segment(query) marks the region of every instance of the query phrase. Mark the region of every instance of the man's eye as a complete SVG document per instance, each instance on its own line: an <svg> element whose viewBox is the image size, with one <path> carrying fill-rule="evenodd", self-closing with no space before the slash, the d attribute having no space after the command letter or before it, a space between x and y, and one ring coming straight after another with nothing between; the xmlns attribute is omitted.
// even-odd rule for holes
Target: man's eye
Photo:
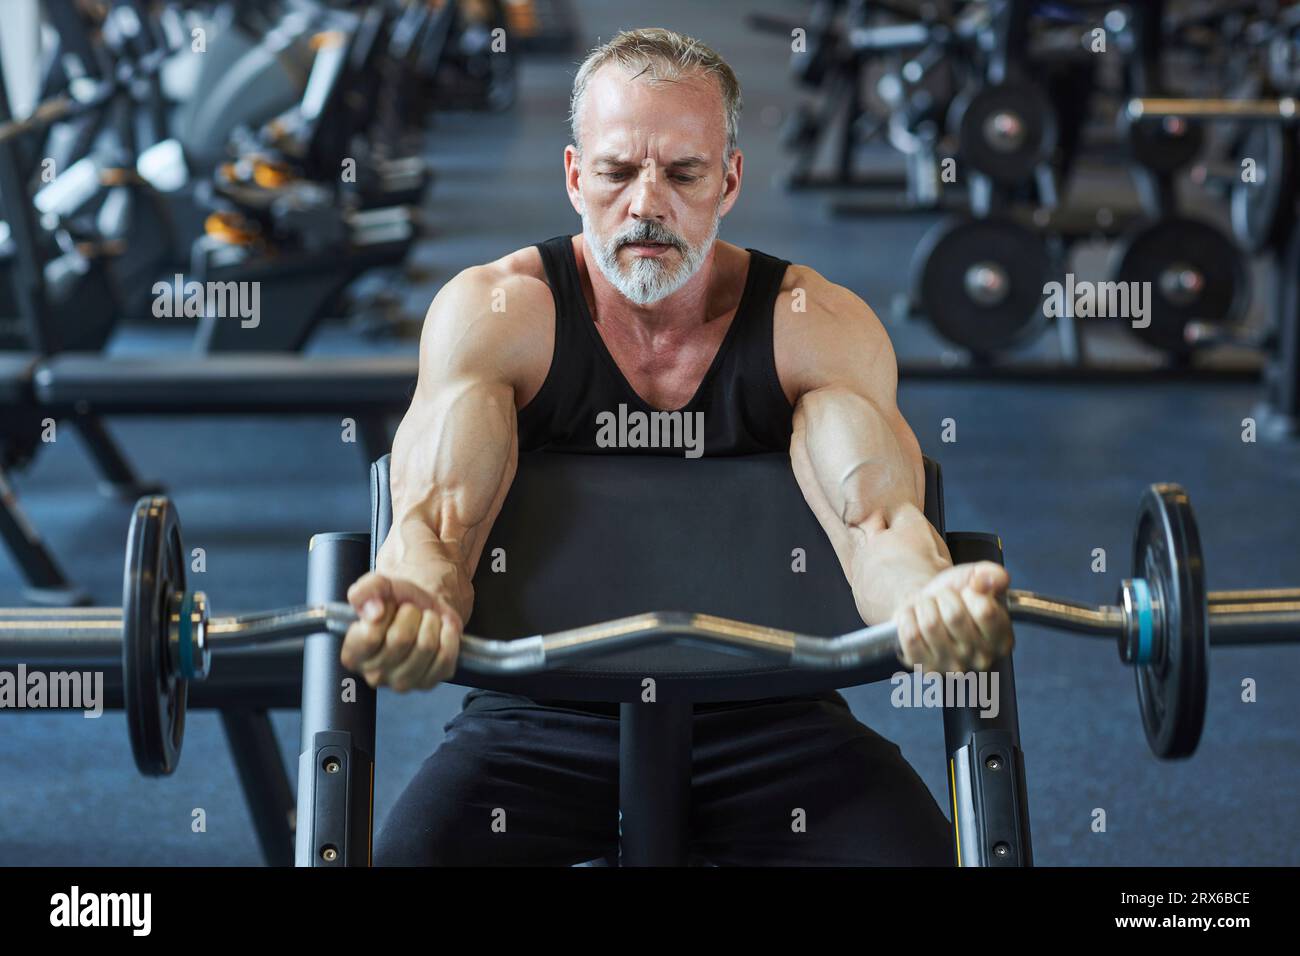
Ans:
<svg viewBox="0 0 1300 956"><path fill-rule="evenodd" d="M632 171L622 170L598 173L600 176L612 182L621 182L627 180L635 175L641 175L645 170ZM689 184L697 181L698 177L693 176L681 173L673 173L669 178L675 182L683 184Z"/></svg>

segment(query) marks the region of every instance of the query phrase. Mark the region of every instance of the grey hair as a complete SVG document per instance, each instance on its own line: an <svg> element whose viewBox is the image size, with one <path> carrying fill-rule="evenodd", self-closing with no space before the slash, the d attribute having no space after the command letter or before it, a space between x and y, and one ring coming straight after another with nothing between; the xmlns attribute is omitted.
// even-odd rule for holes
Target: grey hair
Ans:
<svg viewBox="0 0 1300 956"><path fill-rule="evenodd" d="M696 39L663 28L645 28L618 33L612 40L594 48L580 66L575 77L570 104L570 122L573 141L580 155L581 145L578 127L578 117L590 78L605 64L614 63L637 76L648 73L653 81L670 81L687 74L705 74L716 78L722 95L727 134L724 163L728 163L738 144L738 126L742 103L740 85L731 67L712 49Z"/></svg>

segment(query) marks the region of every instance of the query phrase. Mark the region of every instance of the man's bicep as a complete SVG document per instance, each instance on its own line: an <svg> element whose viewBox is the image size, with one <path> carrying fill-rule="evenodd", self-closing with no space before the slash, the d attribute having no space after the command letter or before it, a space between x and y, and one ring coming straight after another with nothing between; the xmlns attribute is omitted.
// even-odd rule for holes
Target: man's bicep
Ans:
<svg viewBox="0 0 1300 956"><path fill-rule="evenodd" d="M849 385L832 385L805 393L796 404L791 453L796 475L819 520L832 517L842 526L856 526L866 520L874 510L908 504L920 505L923 495L919 447L896 408L884 408Z"/></svg>
<svg viewBox="0 0 1300 956"><path fill-rule="evenodd" d="M398 429L393 448L392 485L395 530L400 532L389 557L390 561L401 551L414 555L431 549L463 564L466 573L471 573L513 478L518 456L514 388L502 358L502 344L494 341L500 329L480 312L468 309L479 298L474 289L461 288L443 291L430 309L422 339L419 379L413 401Z"/></svg>

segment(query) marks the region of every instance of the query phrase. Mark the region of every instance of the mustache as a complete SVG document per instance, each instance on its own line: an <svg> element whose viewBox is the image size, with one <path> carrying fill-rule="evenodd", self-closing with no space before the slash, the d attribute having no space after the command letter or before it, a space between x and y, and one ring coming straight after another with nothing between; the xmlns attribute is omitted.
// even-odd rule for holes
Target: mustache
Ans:
<svg viewBox="0 0 1300 956"><path fill-rule="evenodd" d="M646 219L617 237L615 244L615 250L628 244L639 243L657 243L671 246L681 252L686 252L686 242L662 224Z"/></svg>

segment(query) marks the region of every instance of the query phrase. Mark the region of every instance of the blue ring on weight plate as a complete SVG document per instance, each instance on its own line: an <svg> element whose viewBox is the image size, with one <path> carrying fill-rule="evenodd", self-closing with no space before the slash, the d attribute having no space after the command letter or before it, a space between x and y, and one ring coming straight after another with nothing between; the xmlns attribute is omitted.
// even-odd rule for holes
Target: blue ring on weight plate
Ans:
<svg viewBox="0 0 1300 956"><path fill-rule="evenodd" d="M186 680L194 680L194 669L192 651L192 620L193 592L186 590L183 594L179 611L178 632L180 669L182 678Z"/></svg>
<svg viewBox="0 0 1300 956"><path fill-rule="evenodd" d="M1154 642L1154 616L1149 585L1145 579L1135 578L1131 582L1138 625L1138 644L1134 663L1139 666L1150 664L1153 658Z"/></svg>

